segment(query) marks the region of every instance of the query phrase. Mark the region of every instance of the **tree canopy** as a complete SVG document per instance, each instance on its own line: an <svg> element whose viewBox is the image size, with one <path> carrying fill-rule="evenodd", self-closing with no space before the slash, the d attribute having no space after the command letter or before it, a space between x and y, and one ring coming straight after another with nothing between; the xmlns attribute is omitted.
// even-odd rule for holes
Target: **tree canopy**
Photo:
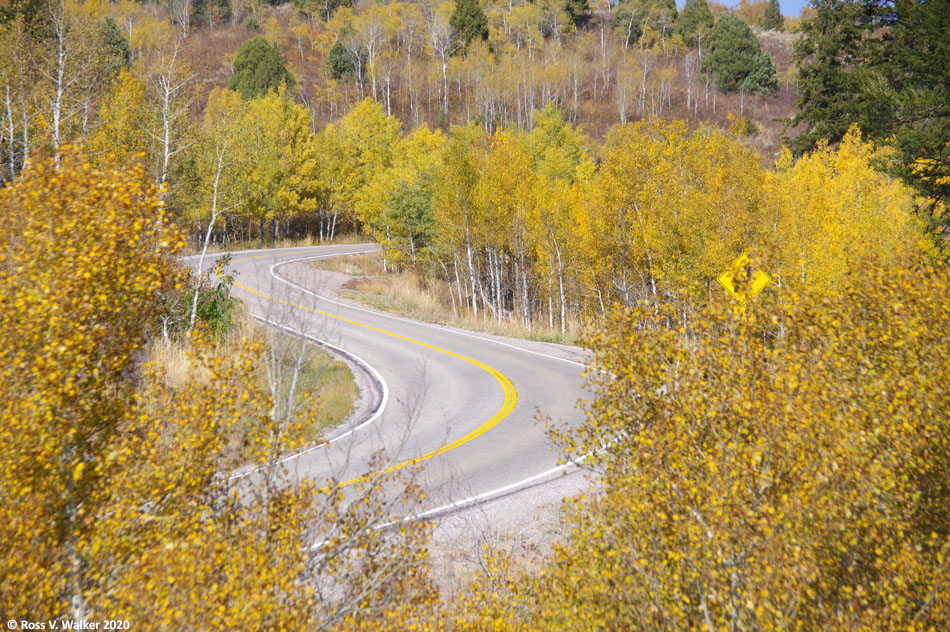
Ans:
<svg viewBox="0 0 950 632"><path fill-rule="evenodd" d="M676 25L676 30L689 44L705 38L709 30L713 25L715 20L706 0L686 0L683 10L679 14Z"/></svg>
<svg viewBox="0 0 950 632"><path fill-rule="evenodd" d="M464 46L475 40L487 41L489 35L488 20L480 5L478 0L455 0L455 9L451 16L449 23L456 34L460 44Z"/></svg>
<svg viewBox="0 0 950 632"><path fill-rule="evenodd" d="M784 30L784 21L778 0L769 0L768 4L765 9L761 25L762 29L780 31Z"/></svg>
<svg viewBox="0 0 950 632"><path fill-rule="evenodd" d="M587 22L590 17L590 7L589 0L565 0L564 6L572 22L576 26L581 26Z"/></svg>
<svg viewBox="0 0 950 632"><path fill-rule="evenodd" d="M246 100L263 95L272 90L276 90L281 87L291 88L295 87L295 80L282 61L277 45L269 43L264 37L258 36L249 41L240 48L233 64L234 73L228 82L228 88L237 92Z"/></svg>
<svg viewBox="0 0 950 632"><path fill-rule="evenodd" d="M743 92L749 94L770 94L777 86L775 66L767 52L763 50L755 35L743 19L732 13L725 13L717 20L710 32L707 42L707 52L702 63L702 70L711 73L717 85L721 90L729 92Z"/></svg>
<svg viewBox="0 0 950 632"><path fill-rule="evenodd" d="M800 66L798 112L791 124L805 124L805 130L793 139L792 146L800 153L814 147L822 138L837 143L852 124L858 124L869 136L894 146L897 155L888 168L923 193L925 211L937 224L948 225L950 220L943 209L950 196L950 37L950 3L946 0L922 2L902 0L892 3L868 3L855 0L816 0L813 4L815 17L802 24L802 37L796 45L796 59Z"/></svg>

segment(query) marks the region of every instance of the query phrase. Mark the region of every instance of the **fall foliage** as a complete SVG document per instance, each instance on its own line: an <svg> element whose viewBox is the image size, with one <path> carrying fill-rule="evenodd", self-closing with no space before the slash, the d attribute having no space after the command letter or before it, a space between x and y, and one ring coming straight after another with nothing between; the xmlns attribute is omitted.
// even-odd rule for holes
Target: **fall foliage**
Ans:
<svg viewBox="0 0 950 632"><path fill-rule="evenodd" d="M428 139L430 165L412 175L399 161L384 171L366 192L374 205L362 204L360 218L383 246L392 265L408 266L448 282L451 301L459 307L497 319L569 329L599 323L614 302L687 305L689 296L710 291L716 277L744 248L759 247L764 264L782 286L832 286L858 257L873 253L885 260L932 249L913 215L913 192L875 170L872 164L881 151L853 131L836 151L825 146L794 164L786 154L774 171L762 169L755 153L733 136L708 127L692 131L682 123L642 123L615 127L599 147L567 123L554 108L537 112L535 129L526 135L503 131L488 135L474 127L454 130L447 140L422 130L406 140ZM443 148L441 166L431 158L439 147ZM409 144L399 154L405 159L415 155Z"/></svg>
<svg viewBox="0 0 950 632"><path fill-rule="evenodd" d="M490 2L260 2L40 0L0 6L0 512L0 613L39 613L50 619L129 618L137 629L506 630L652 629L939 630L950 628L950 397L947 391L950 281L944 235L947 149L943 71L945 3L896 2L894 14L854 2L818 0L790 34L774 0L723 5L689 0L681 12L668 0ZM376 454L345 494L333 481L291 481L279 458L317 436L319 407L296 406L288 385L261 381L287 348L232 336L239 303L205 272L190 273L175 260L182 251L306 236L322 242L356 231L379 244L383 273L410 274L453 314L579 341L592 351L585 425L573 431L550 421L550 435L566 459L582 458L593 479L589 495L565 501L567 533L537 570L489 550L472 585L454 600L440 594L429 567L430 522L409 519L425 497L410 471L384 475L386 454ZM173 341L188 357L174 381L148 353ZM755 268L734 270L745 302L734 302L715 281L742 252ZM744 293L752 271L766 271L772 282L754 298ZM792 127L794 153L780 146L777 117ZM791 95L797 84L802 111L792 118ZM255 476L229 476L242 465Z"/></svg>
<svg viewBox="0 0 950 632"><path fill-rule="evenodd" d="M659 22L636 7L636 39L607 6L584 2L500 3L464 3L459 14L454 2L381 4L309 3L271 7L255 2L100 3L89 0L38 1L29 9L11 11L0 23L0 55L9 60L0 74L0 145L3 179L12 180L31 155L55 148L61 142L85 142L116 118L135 124L135 151L145 151L149 174L170 187L166 200L173 212L183 212L187 204L175 195L178 184L186 184L193 134L212 90L229 86L250 98L285 84L295 100L309 111L315 131L343 116L365 97L372 97L409 132L423 123L432 128L477 122L489 132L499 127L532 128L534 111L552 102L599 137L616 121L674 117L723 124L730 112L755 118L760 129L770 128L755 141L772 154L779 147L779 129L771 119L792 114L788 79L778 99L720 94L699 67L704 55L705 27L711 26L712 12L674 28L675 9ZM140 97L127 102L133 113L117 109L131 87L124 71L145 85ZM787 68L789 42L772 41L767 47L783 72ZM59 39L45 36L61 22L64 35ZM122 156L120 148L99 146L96 151ZM252 20L258 28L241 28L245 20ZM644 94L632 100L632 86Z"/></svg>
<svg viewBox="0 0 950 632"><path fill-rule="evenodd" d="M277 459L304 436L293 429L312 424L314 411L278 410L254 372L263 350L250 342L234 356L215 355L214 342L200 328L193 331L192 379L173 387L141 362L143 347L158 326L164 302L188 277L171 256L184 244L142 168L107 171L94 168L80 152L63 145L59 162L45 161L23 172L16 185L0 191L0 290L3 296L0 434L6 448L0 461L0 547L0 607L5 612L76 620L94 618L129 619L152 629L276 629L305 625L331 627L346 617L369 617L397 594L422 599L429 589L424 570L426 523L413 523L394 535L375 528L385 519L382 475L369 477L345 498L339 488L303 483L287 487ZM226 445L235 428L249 427L244 458L263 472L251 480L221 476L233 466ZM411 508L415 492L407 480L406 501Z"/></svg>
<svg viewBox="0 0 950 632"><path fill-rule="evenodd" d="M586 629L585 621L597 621L603 629L654 629L667 627L855 630L944 629L950 616L946 587L950 532L947 508L948 392L945 378L949 357L943 344L950 322L944 299L950 279L946 268L886 266L867 259L850 270L833 293L774 288L753 302L746 315L739 315L721 300L712 300L687 324L667 325L677 315L641 304L614 312L608 328L591 341L597 356L589 376L594 392L585 427L578 434L558 434L569 454L595 453L590 462L602 481L589 503L576 502L573 534L541 578L527 584L528 622L532 629Z"/></svg>

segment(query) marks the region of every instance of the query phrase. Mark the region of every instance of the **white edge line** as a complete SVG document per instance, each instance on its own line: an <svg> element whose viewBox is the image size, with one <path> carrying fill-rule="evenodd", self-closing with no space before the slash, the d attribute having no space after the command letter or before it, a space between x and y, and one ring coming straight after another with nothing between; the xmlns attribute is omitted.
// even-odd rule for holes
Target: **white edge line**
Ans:
<svg viewBox="0 0 950 632"><path fill-rule="evenodd" d="M600 449L590 452L543 472L513 483L458 501L427 510L416 514L412 514L378 525L373 529L380 530L403 523L436 516L452 513L483 502L500 498L509 493L514 493L527 488L532 484L571 468L579 468L584 461L594 454L601 454L623 437L621 435L602 445ZM308 547L312 552L325 546L329 540L324 540Z"/></svg>
<svg viewBox="0 0 950 632"><path fill-rule="evenodd" d="M450 513L507 493L517 491L545 478L580 465L589 455L584 455L577 459L524 479L462 500L457 501L416 514L392 521L381 527L391 526L403 522L435 516L445 513Z"/></svg>
<svg viewBox="0 0 950 632"><path fill-rule="evenodd" d="M591 455L588 453L578 458L522 480L461 500L413 514L398 518L376 526L373 530L383 530L404 523L454 513L475 505L526 489L534 483L553 476L568 469L577 467ZM308 550L315 551L325 547L329 540L324 540L310 546Z"/></svg>
<svg viewBox="0 0 950 632"><path fill-rule="evenodd" d="M504 494L520 490L536 482L581 464L590 454L585 454L572 461L490 491L388 522L378 526L377 529L384 529L403 522L412 521L454 512ZM352 253L337 253L304 257L276 263L270 266L269 271L274 278L316 298L345 307L390 318L396 320L413 323L494 343L524 352L588 368L582 363L539 352L529 350L489 338L392 315L343 303L315 293L287 279L278 273L275 269L283 265L302 261L354 254L364 254L375 251L375 249ZM355 355L336 346L278 323L255 315L258 319L327 347L352 358L373 374L379 381L383 391L382 403L375 413L366 421L327 442L281 459L279 463L293 459L349 435L372 422L380 416L388 399L388 387L380 374L370 365ZM316 550L325 546L326 542L322 541L311 546L309 550ZM245 476L261 469L257 468L248 472L233 476L229 480Z"/></svg>
<svg viewBox="0 0 950 632"><path fill-rule="evenodd" d="M602 445L598 450L586 453L574 459L543 472L513 483L458 501L454 502L416 514L412 514L389 522L379 526L380 529L415 520L439 515L445 513L451 513L465 508L471 505L479 504L487 500L502 496L510 492L520 491L538 481L571 468L578 467L592 455L604 452L624 436L621 435Z"/></svg>
<svg viewBox="0 0 950 632"><path fill-rule="evenodd" d="M388 405L389 395L388 384L379 372L370 364L358 356L337 346L308 334L301 332L290 327L260 316L254 315L253 317L276 328L281 329L305 339L313 343L327 348L350 359L367 371L378 384L381 392L380 402L370 416L358 425L345 431L337 436L293 454L281 458L277 462L282 464L321 448L332 444L358 431L376 421L383 413ZM262 467L257 467L250 470L233 475L228 478L229 482L249 475L262 470Z"/></svg>

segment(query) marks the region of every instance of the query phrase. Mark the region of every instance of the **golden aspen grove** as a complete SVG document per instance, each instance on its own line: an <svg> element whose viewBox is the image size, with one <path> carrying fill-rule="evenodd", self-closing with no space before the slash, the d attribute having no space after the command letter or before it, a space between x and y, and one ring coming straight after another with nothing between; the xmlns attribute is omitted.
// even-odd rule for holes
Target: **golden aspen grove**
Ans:
<svg viewBox="0 0 950 632"><path fill-rule="evenodd" d="M798 17L782 16L779 2L744 0L732 7L705 0L290 0L0 0L0 621L9 629L65 629L81 621L125 621L129 630L538 630L754 630L939 632L950 629L950 55L948 0L812 0ZM432 323L503 334L538 356L570 348L585 388L574 423L522 396L548 446L585 476L584 492L562 499L536 556L460 536L464 570L447 573L441 521L463 505L431 509L424 462L490 432L506 442L504 419L521 393L493 364L311 306L292 306L466 362L504 388L504 408L460 439L445 419L440 447L409 459L369 447L344 478L295 476L293 457L330 445L335 423L381 416L390 394L376 369L346 350L346 339L294 330L253 311L252 295L290 306L229 272L230 254L245 261L287 246L331 249L354 244L336 269L342 299ZM336 351L333 414L319 388L332 371L310 374L310 340ZM393 395L389 405L421 418L426 382L415 400ZM356 378L361 366L382 383L379 410L367 412L374 387ZM537 506L510 510L528 531ZM408 355L389 379L410 373ZM761 293L752 285L757 273L769 275Z"/></svg>

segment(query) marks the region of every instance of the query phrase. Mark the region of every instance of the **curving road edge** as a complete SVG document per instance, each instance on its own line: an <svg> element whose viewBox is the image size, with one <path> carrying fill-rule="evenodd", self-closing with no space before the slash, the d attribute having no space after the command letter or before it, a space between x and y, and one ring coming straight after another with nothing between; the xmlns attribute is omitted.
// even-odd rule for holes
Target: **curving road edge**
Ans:
<svg viewBox="0 0 950 632"><path fill-rule="evenodd" d="M525 409L516 410L515 384L526 391L528 379L508 376L482 360L419 339L419 331L428 331L439 340L466 338L467 349L495 348L494 357L511 358L511 364L523 373L526 364L530 374L532 362L555 362L579 375L586 366L581 362L546 352L549 348L581 358L579 349L476 334L458 329L416 321L355 305L314 291L312 285L301 279L301 264L317 259L376 251L376 245L361 244L347 247L310 247L242 252L231 264L238 267L242 282L235 281L234 287L259 300L257 304L246 301L254 317L267 325L294 335L326 349L368 378L368 382L375 385L361 416L358 410L329 441L283 457L282 462L303 460L331 444L354 438L385 415L390 404L391 390L383 373L400 369L387 366L352 350L344 333L338 345L294 327L279 315L267 314L260 301L280 304L293 310L306 310L315 318L332 319L394 338L404 343L418 345L464 361L492 375L505 390L505 403L495 414L455 440L441 443L388 467L389 472L442 456L492 431L495 439L504 438L495 427L513 411L517 413L507 429L506 435L515 429L527 437L527 444L537 444L543 433L525 432ZM579 462L557 463L556 458L525 459L523 475L511 476L501 484L480 485L467 494L458 494L409 518L436 517L540 485L577 466ZM298 302L273 296L263 290L276 282L286 288L288 297L307 297L316 307L303 306ZM535 393L534 402L546 399L544 379L529 386ZM570 414L565 410L545 410L554 417ZM414 337L397 330L397 326L411 328ZM528 445L528 452L537 453L539 445ZM197 257L187 257L184 262L195 265ZM236 473L232 478L248 475L250 471ZM219 256L213 255L207 258L211 265ZM559 384L551 389L564 390L563 385ZM577 379L577 396L582 395ZM392 324L382 328L381 320ZM527 419L533 418L533 411L528 411ZM467 410L464 401L460 410ZM361 387L361 400L365 398Z"/></svg>

